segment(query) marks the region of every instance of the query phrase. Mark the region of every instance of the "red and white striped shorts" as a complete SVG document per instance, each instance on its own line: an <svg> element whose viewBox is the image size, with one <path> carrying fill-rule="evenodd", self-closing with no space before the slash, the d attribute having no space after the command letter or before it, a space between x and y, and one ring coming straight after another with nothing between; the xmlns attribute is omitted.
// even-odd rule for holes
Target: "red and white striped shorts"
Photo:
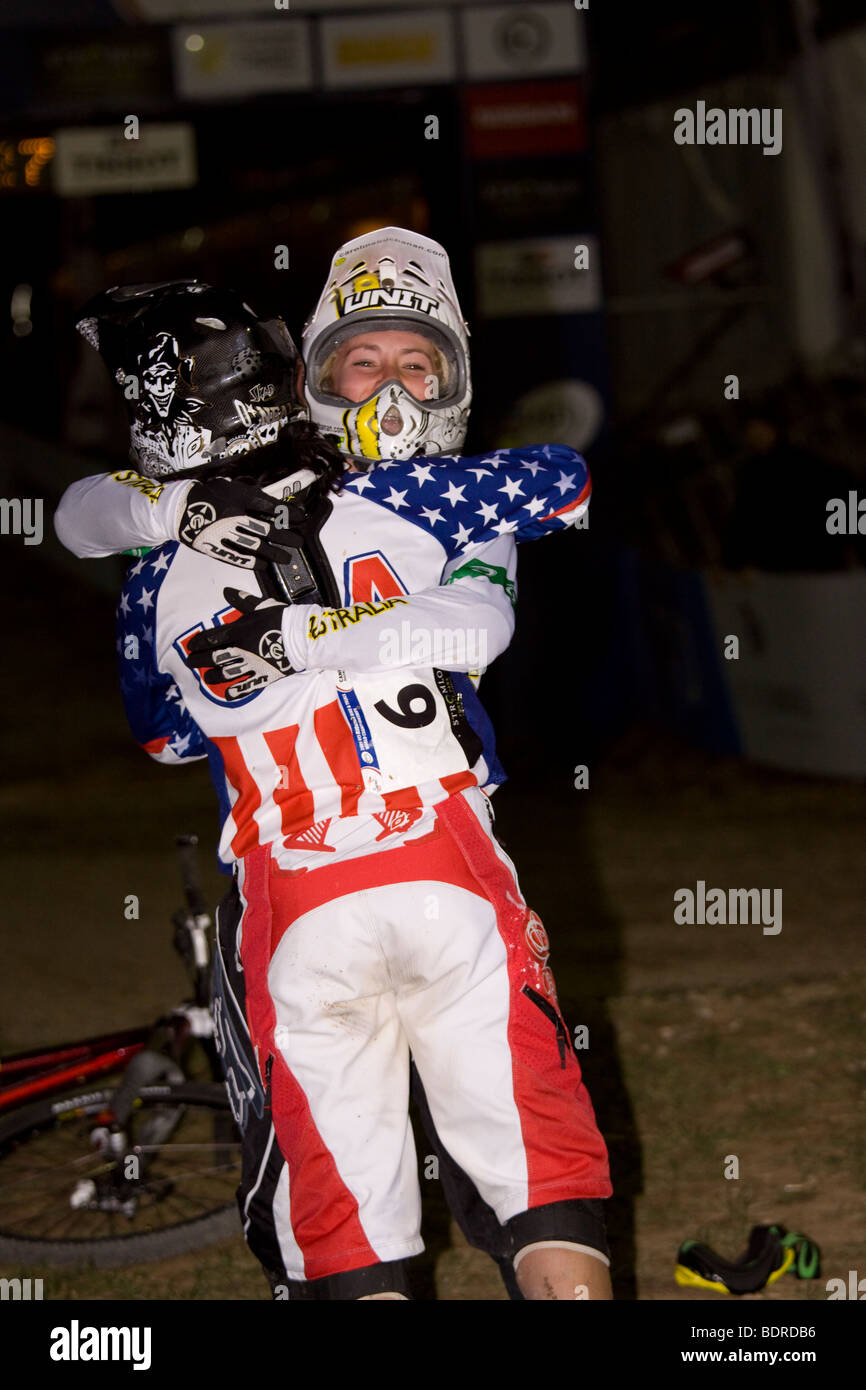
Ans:
<svg viewBox="0 0 866 1390"><path fill-rule="evenodd" d="M607 1197L612 1193L606 1151L556 997L544 929L521 895L513 865L492 835L487 796L473 788L436 806L434 829L393 849L371 843L371 853L301 872L281 871L265 846L244 858L237 880L244 908L239 931L249 1027L264 1081L269 1081L274 1128L285 1162L274 1204L274 1219L288 1277L310 1280L420 1253L420 1196L408 1104L410 1048L441 1140L503 1223L516 1214L566 1199Z"/></svg>

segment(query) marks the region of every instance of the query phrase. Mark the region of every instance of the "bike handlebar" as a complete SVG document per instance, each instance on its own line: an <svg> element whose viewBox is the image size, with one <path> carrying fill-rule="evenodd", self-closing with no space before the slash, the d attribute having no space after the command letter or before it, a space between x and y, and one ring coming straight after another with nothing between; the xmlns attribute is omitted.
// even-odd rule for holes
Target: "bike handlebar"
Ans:
<svg viewBox="0 0 866 1390"><path fill-rule="evenodd" d="M197 835L179 835L175 840L184 890L189 910L197 917L207 913L202 889L197 855L198 839Z"/></svg>

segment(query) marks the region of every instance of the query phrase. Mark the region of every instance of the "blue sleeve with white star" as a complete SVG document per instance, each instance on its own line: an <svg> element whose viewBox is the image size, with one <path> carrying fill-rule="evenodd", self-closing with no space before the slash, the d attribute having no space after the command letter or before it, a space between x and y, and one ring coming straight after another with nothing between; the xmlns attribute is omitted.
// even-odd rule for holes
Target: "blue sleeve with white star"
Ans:
<svg viewBox="0 0 866 1390"><path fill-rule="evenodd" d="M346 476L344 486L409 520L436 537L452 558L465 548L511 532L519 542L537 539L573 524L588 509L591 487L588 469L583 458L567 445L546 445L497 450L485 455L466 457L444 456L381 462L364 474Z"/></svg>
<svg viewBox="0 0 866 1390"><path fill-rule="evenodd" d="M171 676L159 671L154 656L154 616L158 592L178 545L173 542L152 551L130 568L118 607L117 618L118 637L117 644L121 688L126 715L133 735L142 748L158 761L172 764L207 757L207 740L189 714L179 690Z"/></svg>

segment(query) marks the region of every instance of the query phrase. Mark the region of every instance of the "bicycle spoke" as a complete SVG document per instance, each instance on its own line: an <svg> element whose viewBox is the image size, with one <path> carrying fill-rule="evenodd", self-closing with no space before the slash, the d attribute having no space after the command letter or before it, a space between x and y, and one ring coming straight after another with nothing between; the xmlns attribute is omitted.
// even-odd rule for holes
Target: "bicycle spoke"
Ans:
<svg viewBox="0 0 866 1390"><path fill-rule="evenodd" d="M67 1204L61 1207L54 1220L47 1225L43 1225L40 1231L40 1238L47 1239L62 1239L61 1227L75 1217L75 1213ZM49 1216L53 1208L43 1214Z"/></svg>
<svg viewBox="0 0 866 1390"><path fill-rule="evenodd" d="M110 1243L124 1237L149 1237L233 1208L241 1167L242 1148L226 1110L185 1095L180 1105L166 1104L165 1099L143 1096L130 1124L128 1153L117 1162L90 1148L90 1135L107 1102L100 1096L89 1108L84 1104L75 1124L51 1114L20 1134L12 1136L0 1158L0 1237L45 1242L47 1252L52 1243ZM92 1199L97 1205L71 1206L76 1186L85 1179L97 1184ZM141 1180L122 1181L126 1157L140 1156L144 1169ZM137 1135L146 1141L148 1133L165 1136L162 1143L136 1143ZM132 1213L121 1208L128 1197Z"/></svg>
<svg viewBox="0 0 866 1390"><path fill-rule="evenodd" d="M20 1176L9 1181L4 1177L0 1191L0 1199L10 1189L27 1185L36 1186L43 1182L48 1173L54 1173L60 1178L62 1170L67 1170L68 1179L80 1180L81 1175L92 1178L111 1170L112 1164L102 1162L97 1155L87 1155L75 1160L70 1159L61 1164L46 1164L34 1173L24 1173ZM87 1169L87 1164L94 1165ZM75 1169L70 1174L68 1169Z"/></svg>
<svg viewBox="0 0 866 1390"><path fill-rule="evenodd" d="M166 1151L177 1152L191 1150L234 1148L239 1153L242 1146L238 1143L210 1141L206 1143L193 1143L145 1146L135 1145L136 1151L143 1153Z"/></svg>

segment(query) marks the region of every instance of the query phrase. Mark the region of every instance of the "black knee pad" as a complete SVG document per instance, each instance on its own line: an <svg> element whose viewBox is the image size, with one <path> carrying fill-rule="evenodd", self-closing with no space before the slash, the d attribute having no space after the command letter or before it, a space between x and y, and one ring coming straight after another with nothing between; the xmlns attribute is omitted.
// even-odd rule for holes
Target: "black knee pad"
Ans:
<svg viewBox="0 0 866 1390"><path fill-rule="evenodd" d="M268 1272L274 1300L356 1300L365 1296L389 1292L399 1293L411 1300L411 1296L405 1260L395 1260L376 1264L310 1281L287 1280L277 1283L278 1275Z"/></svg>
<svg viewBox="0 0 866 1390"><path fill-rule="evenodd" d="M569 1199L536 1207L510 1218L505 1224L511 1236L513 1256L526 1246L537 1242L553 1240L567 1241L592 1248L609 1260L604 1211L604 1199Z"/></svg>

